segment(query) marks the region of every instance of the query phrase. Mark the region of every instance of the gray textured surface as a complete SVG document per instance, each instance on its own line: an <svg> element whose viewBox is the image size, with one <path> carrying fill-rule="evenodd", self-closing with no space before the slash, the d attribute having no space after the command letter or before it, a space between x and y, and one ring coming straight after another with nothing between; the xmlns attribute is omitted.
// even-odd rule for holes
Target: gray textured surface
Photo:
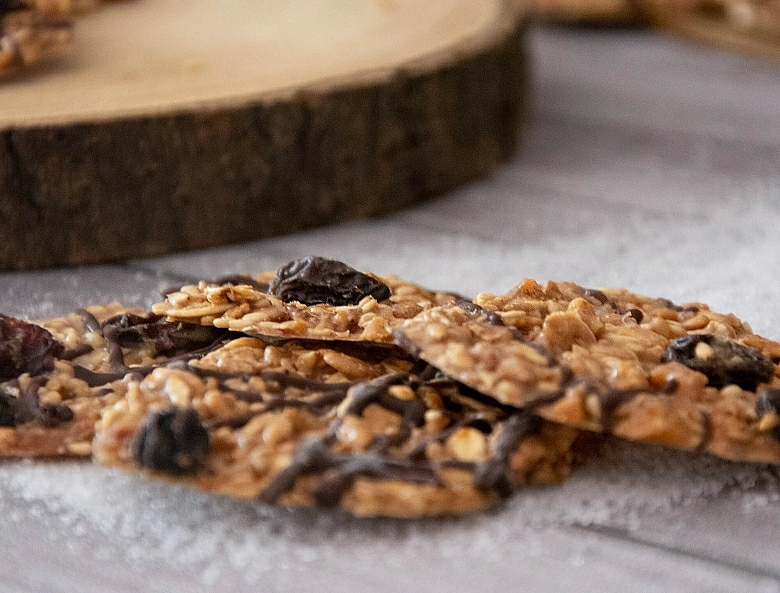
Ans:
<svg viewBox="0 0 780 593"><path fill-rule="evenodd" d="M756 331L780 340L780 167L780 69L773 65L648 33L538 29L530 35L534 61L534 107L522 154L491 178L401 215L251 244L98 268L0 275L0 311L23 317L56 315L88 303L116 299L131 304L151 304L161 288L189 279L271 269L294 257L314 253L340 258L359 268L399 274L426 285L468 293L505 290L524 277L572 280L588 286L617 285L679 301L700 300L749 320ZM775 542L780 523L780 470L615 442L609 442L562 487L525 491L494 512L455 520L432 522L361 521L330 514L280 511L153 484L81 463L0 462L0 591L62 592L163 591L417 591L780 591L780 554Z"/></svg>

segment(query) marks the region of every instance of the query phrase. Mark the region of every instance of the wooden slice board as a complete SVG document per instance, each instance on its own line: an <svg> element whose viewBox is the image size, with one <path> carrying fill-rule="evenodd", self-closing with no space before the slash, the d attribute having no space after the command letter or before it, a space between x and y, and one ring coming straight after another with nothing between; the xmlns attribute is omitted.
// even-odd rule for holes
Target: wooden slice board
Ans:
<svg viewBox="0 0 780 593"><path fill-rule="evenodd" d="M528 9L526 0L244 0L133 0L109 5L77 21L74 51L0 83L0 271L80 264L149 256L259 238L348 219L384 214L415 203L490 172L513 152L522 125L527 74L523 38Z"/></svg>

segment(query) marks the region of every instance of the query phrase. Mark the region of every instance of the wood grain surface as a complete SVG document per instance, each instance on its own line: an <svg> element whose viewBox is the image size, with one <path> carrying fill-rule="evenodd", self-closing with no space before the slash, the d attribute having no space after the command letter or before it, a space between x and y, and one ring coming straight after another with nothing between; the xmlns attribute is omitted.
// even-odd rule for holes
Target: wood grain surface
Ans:
<svg viewBox="0 0 780 593"><path fill-rule="evenodd" d="M78 19L72 55L50 60L0 84L0 235L0 270L121 260L266 237L319 225L396 211L485 175L512 154L522 124L526 81L523 35L527 13L526 0L424 2L420 0L251 2L247 1L137 0L111 3Z"/></svg>

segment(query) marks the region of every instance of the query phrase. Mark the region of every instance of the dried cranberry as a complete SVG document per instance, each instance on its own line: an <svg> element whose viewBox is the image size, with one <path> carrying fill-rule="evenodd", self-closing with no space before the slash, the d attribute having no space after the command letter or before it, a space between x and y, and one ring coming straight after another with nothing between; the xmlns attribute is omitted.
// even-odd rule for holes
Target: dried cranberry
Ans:
<svg viewBox="0 0 780 593"><path fill-rule="evenodd" d="M371 296L378 300L388 299L391 294L390 289L383 283L370 276L362 273L341 262L316 256L311 256L289 262L280 268L269 286L269 292L286 302L297 301L307 305L321 304L342 305L358 304L365 296Z"/></svg>
<svg viewBox="0 0 780 593"><path fill-rule="evenodd" d="M195 471L203 465L209 450L209 435L199 420L197 412L192 408L173 408L150 413L136 434L131 447L134 458L143 467L176 475Z"/></svg>
<svg viewBox="0 0 780 593"><path fill-rule="evenodd" d="M52 370L54 365L54 359L62 353L64 349L62 345L54 339L50 332L39 326L0 314L0 381L15 378L24 373L35 375Z"/></svg>
<svg viewBox="0 0 780 593"><path fill-rule="evenodd" d="M693 334L673 340L662 357L665 362L679 362L691 369L706 374L711 386L721 388L729 384L735 384L749 391L754 391L760 383L767 382L773 377L775 366L773 362L756 349L741 345L725 337L711 334ZM705 344L710 347L704 353L698 348L699 344Z"/></svg>

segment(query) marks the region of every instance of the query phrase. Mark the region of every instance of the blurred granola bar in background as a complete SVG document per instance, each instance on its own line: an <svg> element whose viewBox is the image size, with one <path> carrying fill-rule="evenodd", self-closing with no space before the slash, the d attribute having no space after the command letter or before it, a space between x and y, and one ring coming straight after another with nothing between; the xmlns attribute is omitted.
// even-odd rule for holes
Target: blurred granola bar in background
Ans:
<svg viewBox="0 0 780 593"><path fill-rule="evenodd" d="M693 40L766 58L780 61L780 1L776 0L534 0L537 17L551 23L596 26L652 26Z"/></svg>

